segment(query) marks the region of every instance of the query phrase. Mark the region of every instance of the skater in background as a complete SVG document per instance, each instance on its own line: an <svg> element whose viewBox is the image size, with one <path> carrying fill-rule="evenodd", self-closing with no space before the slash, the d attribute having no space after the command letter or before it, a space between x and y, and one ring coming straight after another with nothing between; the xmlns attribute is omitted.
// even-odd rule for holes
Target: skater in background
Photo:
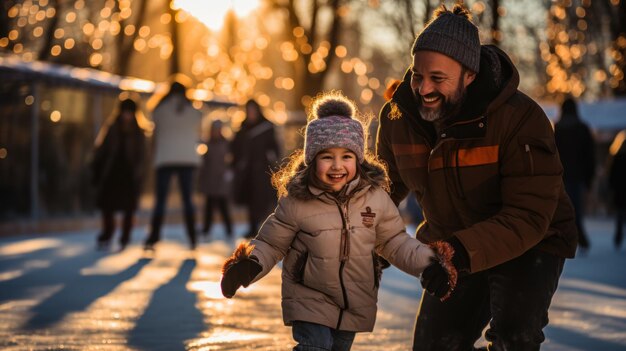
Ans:
<svg viewBox="0 0 626 351"><path fill-rule="evenodd" d="M613 203L615 207L616 215L614 242L615 249L620 250L623 239L623 232L626 221L626 134L626 130L622 130L617 135L611 145L609 151L609 183L612 193Z"/></svg>
<svg viewBox="0 0 626 351"><path fill-rule="evenodd" d="M154 165L156 169L155 194L156 199L152 216L149 235L144 244L145 249L152 250L161 237L161 229L164 218L168 192L171 178L175 176L178 180L178 184L182 199L184 223L191 250L196 248L195 211L192 199L192 186L194 172L200 161L196 149L197 144L200 139L200 129L202 113L194 107L186 94L187 87L180 82L174 81L171 85L168 93L159 101L152 114L152 119L154 123Z"/></svg>
<svg viewBox="0 0 626 351"><path fill-rule="evenodd" d="M274 208L276 204L276 193L271 184L271 177L272 167L276 166L280 154L275 135L274 126L264 115L259 104L253 99L247 101L245 105L246 117L241 126L240 130L236 133L232 146L233 155L234 179L233 189L235 202L246 207L249 224L248 233L244 236L251 239L256 233L261 223Z"/></svg>
<svg viewBox="0 0 626 351"><path fill-rule="evenodd" d="M585 200L586 194L590 191L595 173L595 143L590 129L580 118L577 105L573 98L569 97L562 102L560 119L555 125L554 135L557 147L563 167L563 177L566 191L572 202L576 215L576 223L578 230L578 238L579 250L584 253L590 248L590 242L584 226L583 221L586 205Z"/></svg>
<svg viewBox="0 0 626 351"><path fill-rule="evenodd" d="M233 237L233 231L230 213L228 197L230 189L228 178L233 176L230 169L230 143L224 136L222 131L223 123L221 120L215 120L211 123L209 139L207 143L207 151L203 156L198 179L199 191L203 194L205 199L203 217L202 233L206 236L209 236L212 226L214 209L219 209L228 239Z"/></svg>
<svg viewBox="0 0 626 351"><path fill-rule="evenodd" d="M97 239L97 245L99 249L107 249L110 245L111 240L115 230L115 212L122 212L122 231L119 241L120 248L124 249L130 241L134 218L143 184L146 158L146 140L144 132L138 121L142 117L135 101L129 98L120 101L113 118L102 127L96 140L96 146L92 167L93 182L97 189L97 199L96 203L102 214L102 230Z"/></svg>

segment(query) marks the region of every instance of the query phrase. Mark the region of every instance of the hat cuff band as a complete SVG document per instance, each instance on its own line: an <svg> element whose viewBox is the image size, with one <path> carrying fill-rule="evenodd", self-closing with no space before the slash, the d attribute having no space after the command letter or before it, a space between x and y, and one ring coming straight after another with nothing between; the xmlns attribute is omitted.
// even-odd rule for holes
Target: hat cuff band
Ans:
<svg viewBox="0 0 626 351"><path fill-rule="evenodd" d="M471 56L471 52L477 51L465 42L456 40L456 39L441 33L433 32L423 33L416 42L413 49L413 53L422 50L436 51L449 57L460 63L464 66L475 72L479 72L480 62L480 44L478 44L479 50Z"/></svg>

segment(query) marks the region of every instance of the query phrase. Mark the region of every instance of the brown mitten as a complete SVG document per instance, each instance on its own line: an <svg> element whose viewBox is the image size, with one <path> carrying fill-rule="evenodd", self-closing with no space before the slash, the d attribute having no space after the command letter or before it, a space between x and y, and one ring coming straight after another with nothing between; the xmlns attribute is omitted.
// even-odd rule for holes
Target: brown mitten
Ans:
<svg viewBox="0 0 626 351"><path fill-rule="evenodd" d="M259 263L257 258L250 255L255 245L249 245L246 243L241 243L233 254L224 264L222 270L223 274L221 282L221 290L224 297L228 298L232 298L240 286L247 287L254 278L262 271L262 267Z"/></svg>

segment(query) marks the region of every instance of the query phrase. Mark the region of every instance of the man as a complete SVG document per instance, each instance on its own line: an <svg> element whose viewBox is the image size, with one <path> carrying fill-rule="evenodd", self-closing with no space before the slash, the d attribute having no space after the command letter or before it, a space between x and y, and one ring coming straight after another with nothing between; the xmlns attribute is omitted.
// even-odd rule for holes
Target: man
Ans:
<svg viewBox="0 0 626 351"><path fill-rule="evenodd" d="M589 127L580 118L576 102L569 96L562 102L560 119L555 126L555 139L564 170L563 176L566 192L572 202L575 211L578 233L579 251L584 254L590 247L590 242L587 236L582 222L585 206L585 192L590 191L595 172L595 143Z"/></svg>
<svg viewBox="0 0 626 351"><path fill-rule="evenodd" d="M494 46L481 46L477 28L471 23L468 11L459 4L451 11L442 6L417 38L412 49L413 63L391 99L381 111L377 143L377 153L387 163L392 183L392 197L397 205L411 190L422 207L425 219L417 229L416 238L427 243L435 243L451 248L451 267L445 263L433 262L422 274L422 284L425 289L417 316L413 350L472 350L484 327L489 323L486 335L490 350L538 350L544 338L542 330L548 323L548 309L566 258L574 257L577 236L572 206L563 188L562 169L549 120L535 102L517 90L519 79L518 72L506 54Z"/></svg>

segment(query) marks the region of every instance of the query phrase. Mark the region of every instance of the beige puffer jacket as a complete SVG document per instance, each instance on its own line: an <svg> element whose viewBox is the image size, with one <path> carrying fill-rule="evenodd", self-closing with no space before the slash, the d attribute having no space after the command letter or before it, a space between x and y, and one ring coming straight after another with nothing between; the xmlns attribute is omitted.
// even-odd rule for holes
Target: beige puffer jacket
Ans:
<svg viewBox="0 0 626 351"><path fill-rule="evenodd" d="M406 233L405 226L397 208L384 190L374 185L359 185L358 179L349 184L347 200L341 204L333 195L310 187L309 199L299 198L290 192L289 196L281 198L275 211L266 221L251 244L255 246L251 254L259 259L264 270L253 281L261 279L281 260L283 260L282 283L282 306L284 323L289 326L295 320L311 322L346 331L372 331L375 323L378 286L381 274L376 253L403 271L416 277L420 275L434 255L431 249Z"/></svg>

